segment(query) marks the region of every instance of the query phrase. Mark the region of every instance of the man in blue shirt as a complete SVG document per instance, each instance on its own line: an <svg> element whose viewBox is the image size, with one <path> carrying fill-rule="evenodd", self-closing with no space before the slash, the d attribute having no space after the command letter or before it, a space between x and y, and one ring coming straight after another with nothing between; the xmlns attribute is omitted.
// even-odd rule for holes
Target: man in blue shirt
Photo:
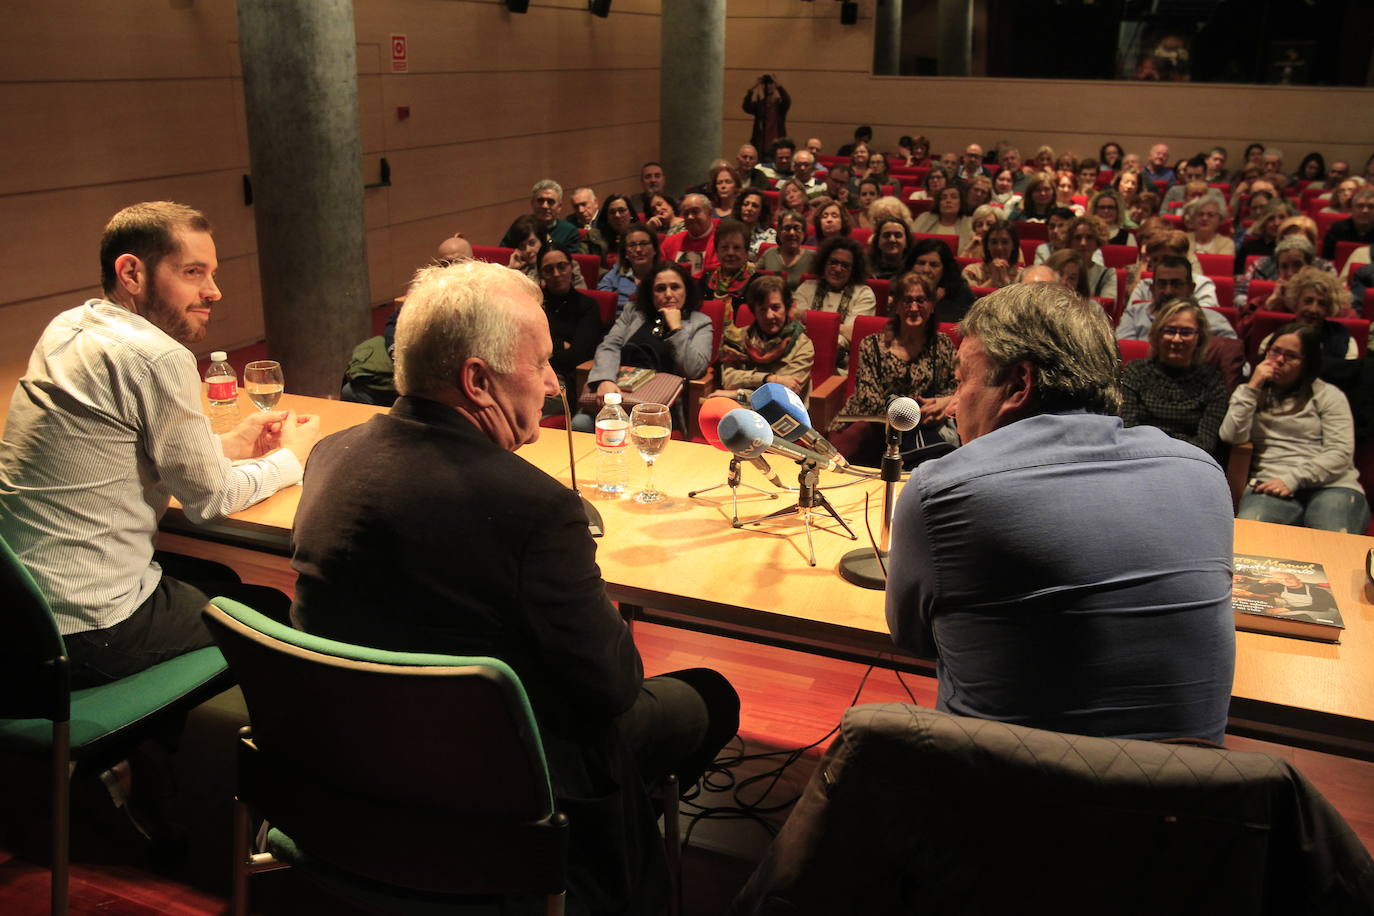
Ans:
<svg viewBox="0 0 1374 916"><path fill-rule="evenodd" d="M1164 182L1172 185L1176 179L1176 172L1169 166L1169 156L1170 150L1167 144L1159 143L1151 147L1149 159L1143 171L1143 176L1149 183ZM1154 190L1154 188L1147 187L1141 190Z"/></svg>
<svg viewBox="0 0 1374 916"><path fill-rule="evenodd" d="M963 321L956 397L961 449L914 470L896 508L887 593L887 620L897 645L939 659L939 708L948 712L1077 734L1134 738L1193 737L1222 742L1234 667L1234 628L1230 603L1233 523L1224 473L1206 453L1150 427L1123 428L1116 411L1116 353L1111 330L1100 309L1057 284L1020 284L1001 289L976 303Z"/></svg>

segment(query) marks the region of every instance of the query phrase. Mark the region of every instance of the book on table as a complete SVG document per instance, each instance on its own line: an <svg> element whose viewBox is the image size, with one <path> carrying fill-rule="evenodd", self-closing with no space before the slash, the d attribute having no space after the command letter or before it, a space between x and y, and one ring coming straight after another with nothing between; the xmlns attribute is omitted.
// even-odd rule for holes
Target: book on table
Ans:
<svg viewBox="0 0 1374 916"><path fill-rule="evenodd" d="M1329 584L1329 579L1321 563L1239 554L1234 557L1233 593L1232 601L1237 629L1333 643L1339 643L1344 624Z"/></svg>
<svg viewBox="0 0 1374 916"><path fill-rule="evenodd" d="M616 383L623 392L634 392L654 378L656 371L652 369L629 366L621 366L617 375Z"/></svg>

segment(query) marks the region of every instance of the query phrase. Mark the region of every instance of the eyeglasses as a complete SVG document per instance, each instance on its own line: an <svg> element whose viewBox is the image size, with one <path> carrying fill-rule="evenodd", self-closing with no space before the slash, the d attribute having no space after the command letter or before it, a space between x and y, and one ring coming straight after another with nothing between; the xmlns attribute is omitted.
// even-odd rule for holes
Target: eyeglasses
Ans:
<svg viewBox="0 0 1374 916"><path fill-rule="evenodd" d="M1175 327L1164 327L1160 332L1162 337L1175 337L1183 340L1187 340L1196 337L1199 333L1197 329L1193 328Z"/></svg>
<svg viewBox="0 0 1374 916"><path fill-rule="evenodd" d="M904 305L922 305L927 304L931 301L928 296L923 294L917 296L909 295L901 297L900 302Z"/></svg>
<svg viewBox="0 0 1374 916"><path fill-rule="evenodd" d="M628 249L653 248L653 243L648 240L639 240L637 241L627 241L625 247Z"/></svg>
<svg viewBox="0 0 1374 916"><path fill-rule="evenodd" d="M1282 349L1275 347L1270 347L1267 352L1267 357L1281 358L1286 362L1301 362L1303 358L1301 353Z"/></svg>
<svg viewBox="0 0 1374 916"><path fill-rule="evenodd" d="M560 262L545 264L541 268L542 273L556 273L568 271L571 266L569 262Z"/></svg>

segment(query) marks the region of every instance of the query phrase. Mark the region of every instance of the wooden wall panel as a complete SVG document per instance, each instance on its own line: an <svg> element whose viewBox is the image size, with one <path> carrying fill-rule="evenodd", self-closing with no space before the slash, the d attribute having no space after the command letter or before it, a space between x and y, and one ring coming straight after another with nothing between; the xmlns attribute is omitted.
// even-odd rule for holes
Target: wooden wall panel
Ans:
<svg viewBox="0 0 1374 916"><path fill-rule="evenodd" d="M10 157L0 180L0 215L15 241L0 248L0 268L7 281L0 293L0 372L22 366L42 325L55 313L95 294L99 231L114 211L137 200L171 198L199 207L214 221L226 298L201 349L250 343L262 335L253 211L242 202L241 180L249 161L234 0L131 0L115 5L97 0L14 0L6 5L6 24L17 39L0 62L0 146ZM600 191L637 188L638 163L657 156L659 20L658 0L616 0L610 19L589 16L583 0L538 0L526 16L511 15L497 0L355 0L361 137L364 154L360 181L377 182L383 155L392 165L392 187L368 190L363 198L372 296L379 303L393 297L444 236L460 228L476 241L494 241L527 205L529 185L546 174L571 187L588 182ZM410 73L391 74L389 36L395 31L409 36ZM396 114L402 104L412 108L408 121Z"/></svg>

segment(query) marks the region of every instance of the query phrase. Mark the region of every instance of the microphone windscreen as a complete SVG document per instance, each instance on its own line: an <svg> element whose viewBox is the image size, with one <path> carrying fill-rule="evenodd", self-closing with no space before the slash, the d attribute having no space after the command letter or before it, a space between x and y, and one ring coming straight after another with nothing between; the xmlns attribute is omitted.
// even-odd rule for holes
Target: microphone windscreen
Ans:
<svg viewBox="0 0 1374 916"><path fill-rule="evenodd" d="M732 453L744 458L754 458L763 455L774 442L773 431L765 420L756 412L742 408L737 408L723 417L718 426L718 431L722 445Z"/></svg>
<svg viewBox="0 0 1374 916"><path fill-rule="evenodd" d="M912 398L903 396L895 398L889 404L887 414L888 421L893 429L904 432L914 429L920 423L921 411L919 403Z"/></svg>
<svg viewBox="0 0 1374 916"><path fill-rule="evenodd" d="M723 450L729 450L722 444L718 429L719 423L723 417L731 411L741 409L739 402L733 398L721 396L715 396L703 400L699 409L698 422L703 437L712 445Z"/></svg>
<svg viewBox="0 0 1374 916"><path fill-rule="evenodd" d="M772 427L776 434L794 442L812 429L809 414L798 395L786 386L778 383L768 383L755 391L751 399L752 406Z"/></svg>

